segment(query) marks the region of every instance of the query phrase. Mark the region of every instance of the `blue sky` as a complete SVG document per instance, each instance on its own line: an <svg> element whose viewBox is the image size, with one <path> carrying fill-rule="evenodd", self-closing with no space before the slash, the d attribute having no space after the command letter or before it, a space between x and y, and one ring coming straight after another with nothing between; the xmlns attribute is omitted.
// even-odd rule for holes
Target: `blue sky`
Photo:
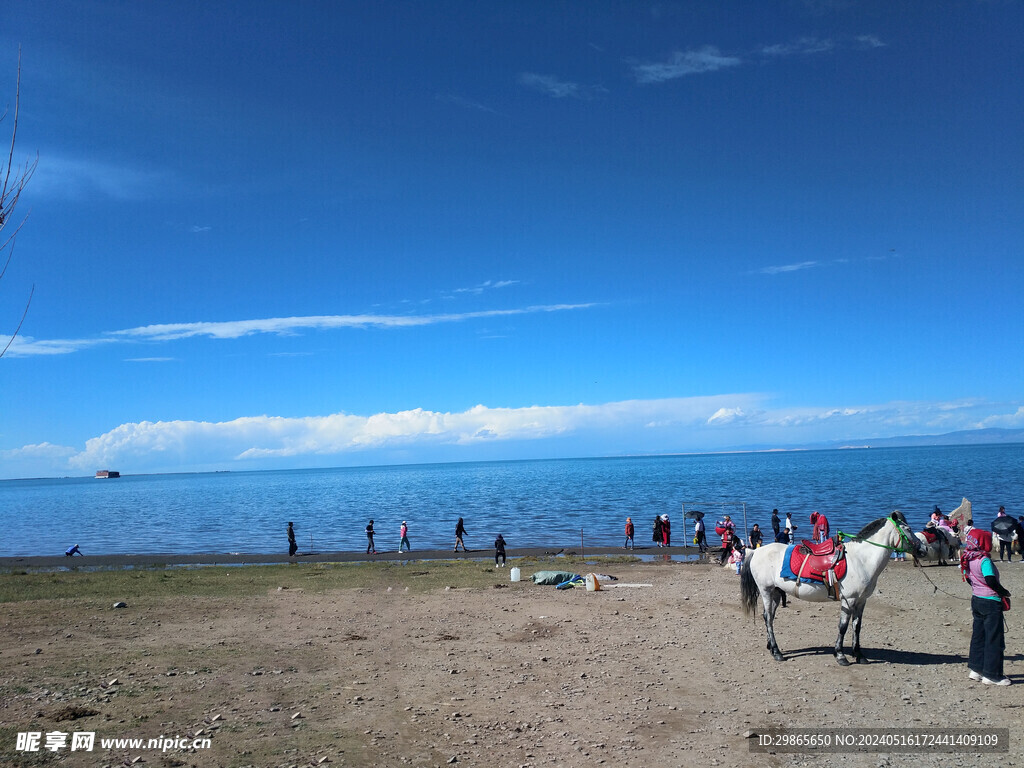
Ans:
<svg viewBox="0 0 1024 768"><path fill-rule="evenodd" d="M1024 284L1024 104L1019 83L1024 4L1011 0L900 3L827 0L640 2L62 2L6 0L0 8L0 100L13 105L18 45L22 51L21 114L16 159L40 158L18 212L29 215L0 288L0 335L13 332L31 286L35 296L20 335L0 362L0 477L83 475L107 467L129 473L700 451L1024 426L1021 289Z"/></svg>

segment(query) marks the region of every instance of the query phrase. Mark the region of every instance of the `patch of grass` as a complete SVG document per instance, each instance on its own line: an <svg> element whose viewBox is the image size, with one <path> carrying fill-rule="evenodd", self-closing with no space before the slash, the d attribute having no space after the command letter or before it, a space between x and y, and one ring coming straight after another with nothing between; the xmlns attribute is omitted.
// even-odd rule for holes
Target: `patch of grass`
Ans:
<svg viewBox="0 0 1024 768"><path fill-rule="evenodd" d="M420 593L438 589L491 588L496 581L508 582L508 569L495 569L492 565L470 560L440 560L436 561L293 564L168 569L71 571L9 574L0 574L0 603L67 599L94 603L94 608L109 608L115 601L148 598L199 596L230 598L259 595L282 588L318 593L349 589L388 589ZM509 560L508 568L569 570L577 572L593 571L607 565L637 563L639 558L625 555L582 558L576 556L549 558L520 558Z"/></svg>

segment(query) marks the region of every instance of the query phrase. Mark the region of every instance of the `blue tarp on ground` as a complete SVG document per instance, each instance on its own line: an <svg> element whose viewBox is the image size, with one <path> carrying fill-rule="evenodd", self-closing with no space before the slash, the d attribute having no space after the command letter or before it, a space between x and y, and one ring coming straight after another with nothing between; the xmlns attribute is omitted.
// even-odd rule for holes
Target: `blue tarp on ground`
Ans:
<svg viewBox="0 0 1024 768"><path fill-rule="evenodd" d="M531 578L534 583L548 585L559 585L568 581L583 578L578 574L562 571L538 571L533 574Z"/></svg>

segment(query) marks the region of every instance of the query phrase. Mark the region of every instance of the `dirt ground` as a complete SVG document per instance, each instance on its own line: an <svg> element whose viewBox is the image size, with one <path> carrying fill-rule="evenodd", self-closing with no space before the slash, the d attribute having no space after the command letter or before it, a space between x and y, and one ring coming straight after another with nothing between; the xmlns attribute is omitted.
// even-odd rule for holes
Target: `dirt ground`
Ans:
<svg viewBox="0 0 1024 768"><path fill-rule="evenodd" d="M527 579L511 584L508 569L481 570L480 586L417 594L395 589L347 589L321 594L279 588L252 599L162 598L82 611L62 602L60 616L50 601L0 605L2 680L0 763L12 765L291 766L655 766L838 765L1018 766L1024 749L1024 628L1017 610L1007 614L1007 673L1016 683L1004 689L967 681L966 656L970 633L969 593L955 567L916 569L908 562L889 565L866 609L862 642L871 663L841 668L830 653L837 634L838 605L792 602L777 617L777 637L788 661L776 663L766 649L763 622L740 611L738 576L710 564L656 563L598 566L628 585L595 592L534 585ZM955 748L937 753L887 754L852 748L836 754L751 754L749 747L769 728L827 727L846 728L1010 728L1010 753L980 755ZM16 732L96 732L94 751L16 752ZM211 738L208 749L99 748L99 738L155 737ZM1024 564L1002 565L1003 583L1024 602Z"/></svg>

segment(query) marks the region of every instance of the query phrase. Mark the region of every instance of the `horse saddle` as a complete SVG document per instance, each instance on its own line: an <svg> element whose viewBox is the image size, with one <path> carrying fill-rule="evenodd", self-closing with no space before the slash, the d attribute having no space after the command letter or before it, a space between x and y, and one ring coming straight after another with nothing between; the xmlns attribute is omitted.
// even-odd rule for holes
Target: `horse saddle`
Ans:
<svg viewBox="0 0 1024 768"><path fill-rule="evenodd" d="M831 555L835 552L837 544L835 540L830 538L823 542L817 543L805 539L801 541L801 545L800 550L805 553L813 556L820 557Z"/></svg>
<svg viewBox="0 0 1024 768"><path fill-rule="evenodd" d="M939 535L933 530L926 529L921 532L924 537L928 545L935 543L939 539Z"/></svg>
<svg viewBox="0 0 1024 768"><path fill-rule="evenodd" d="M809 583L820 583L827 586L834 599L838 597L838 584L847 573L847 563L845 547L833 538L819 544L804 540L800 545L790 545L783 560L782 577Z"/></svg>

